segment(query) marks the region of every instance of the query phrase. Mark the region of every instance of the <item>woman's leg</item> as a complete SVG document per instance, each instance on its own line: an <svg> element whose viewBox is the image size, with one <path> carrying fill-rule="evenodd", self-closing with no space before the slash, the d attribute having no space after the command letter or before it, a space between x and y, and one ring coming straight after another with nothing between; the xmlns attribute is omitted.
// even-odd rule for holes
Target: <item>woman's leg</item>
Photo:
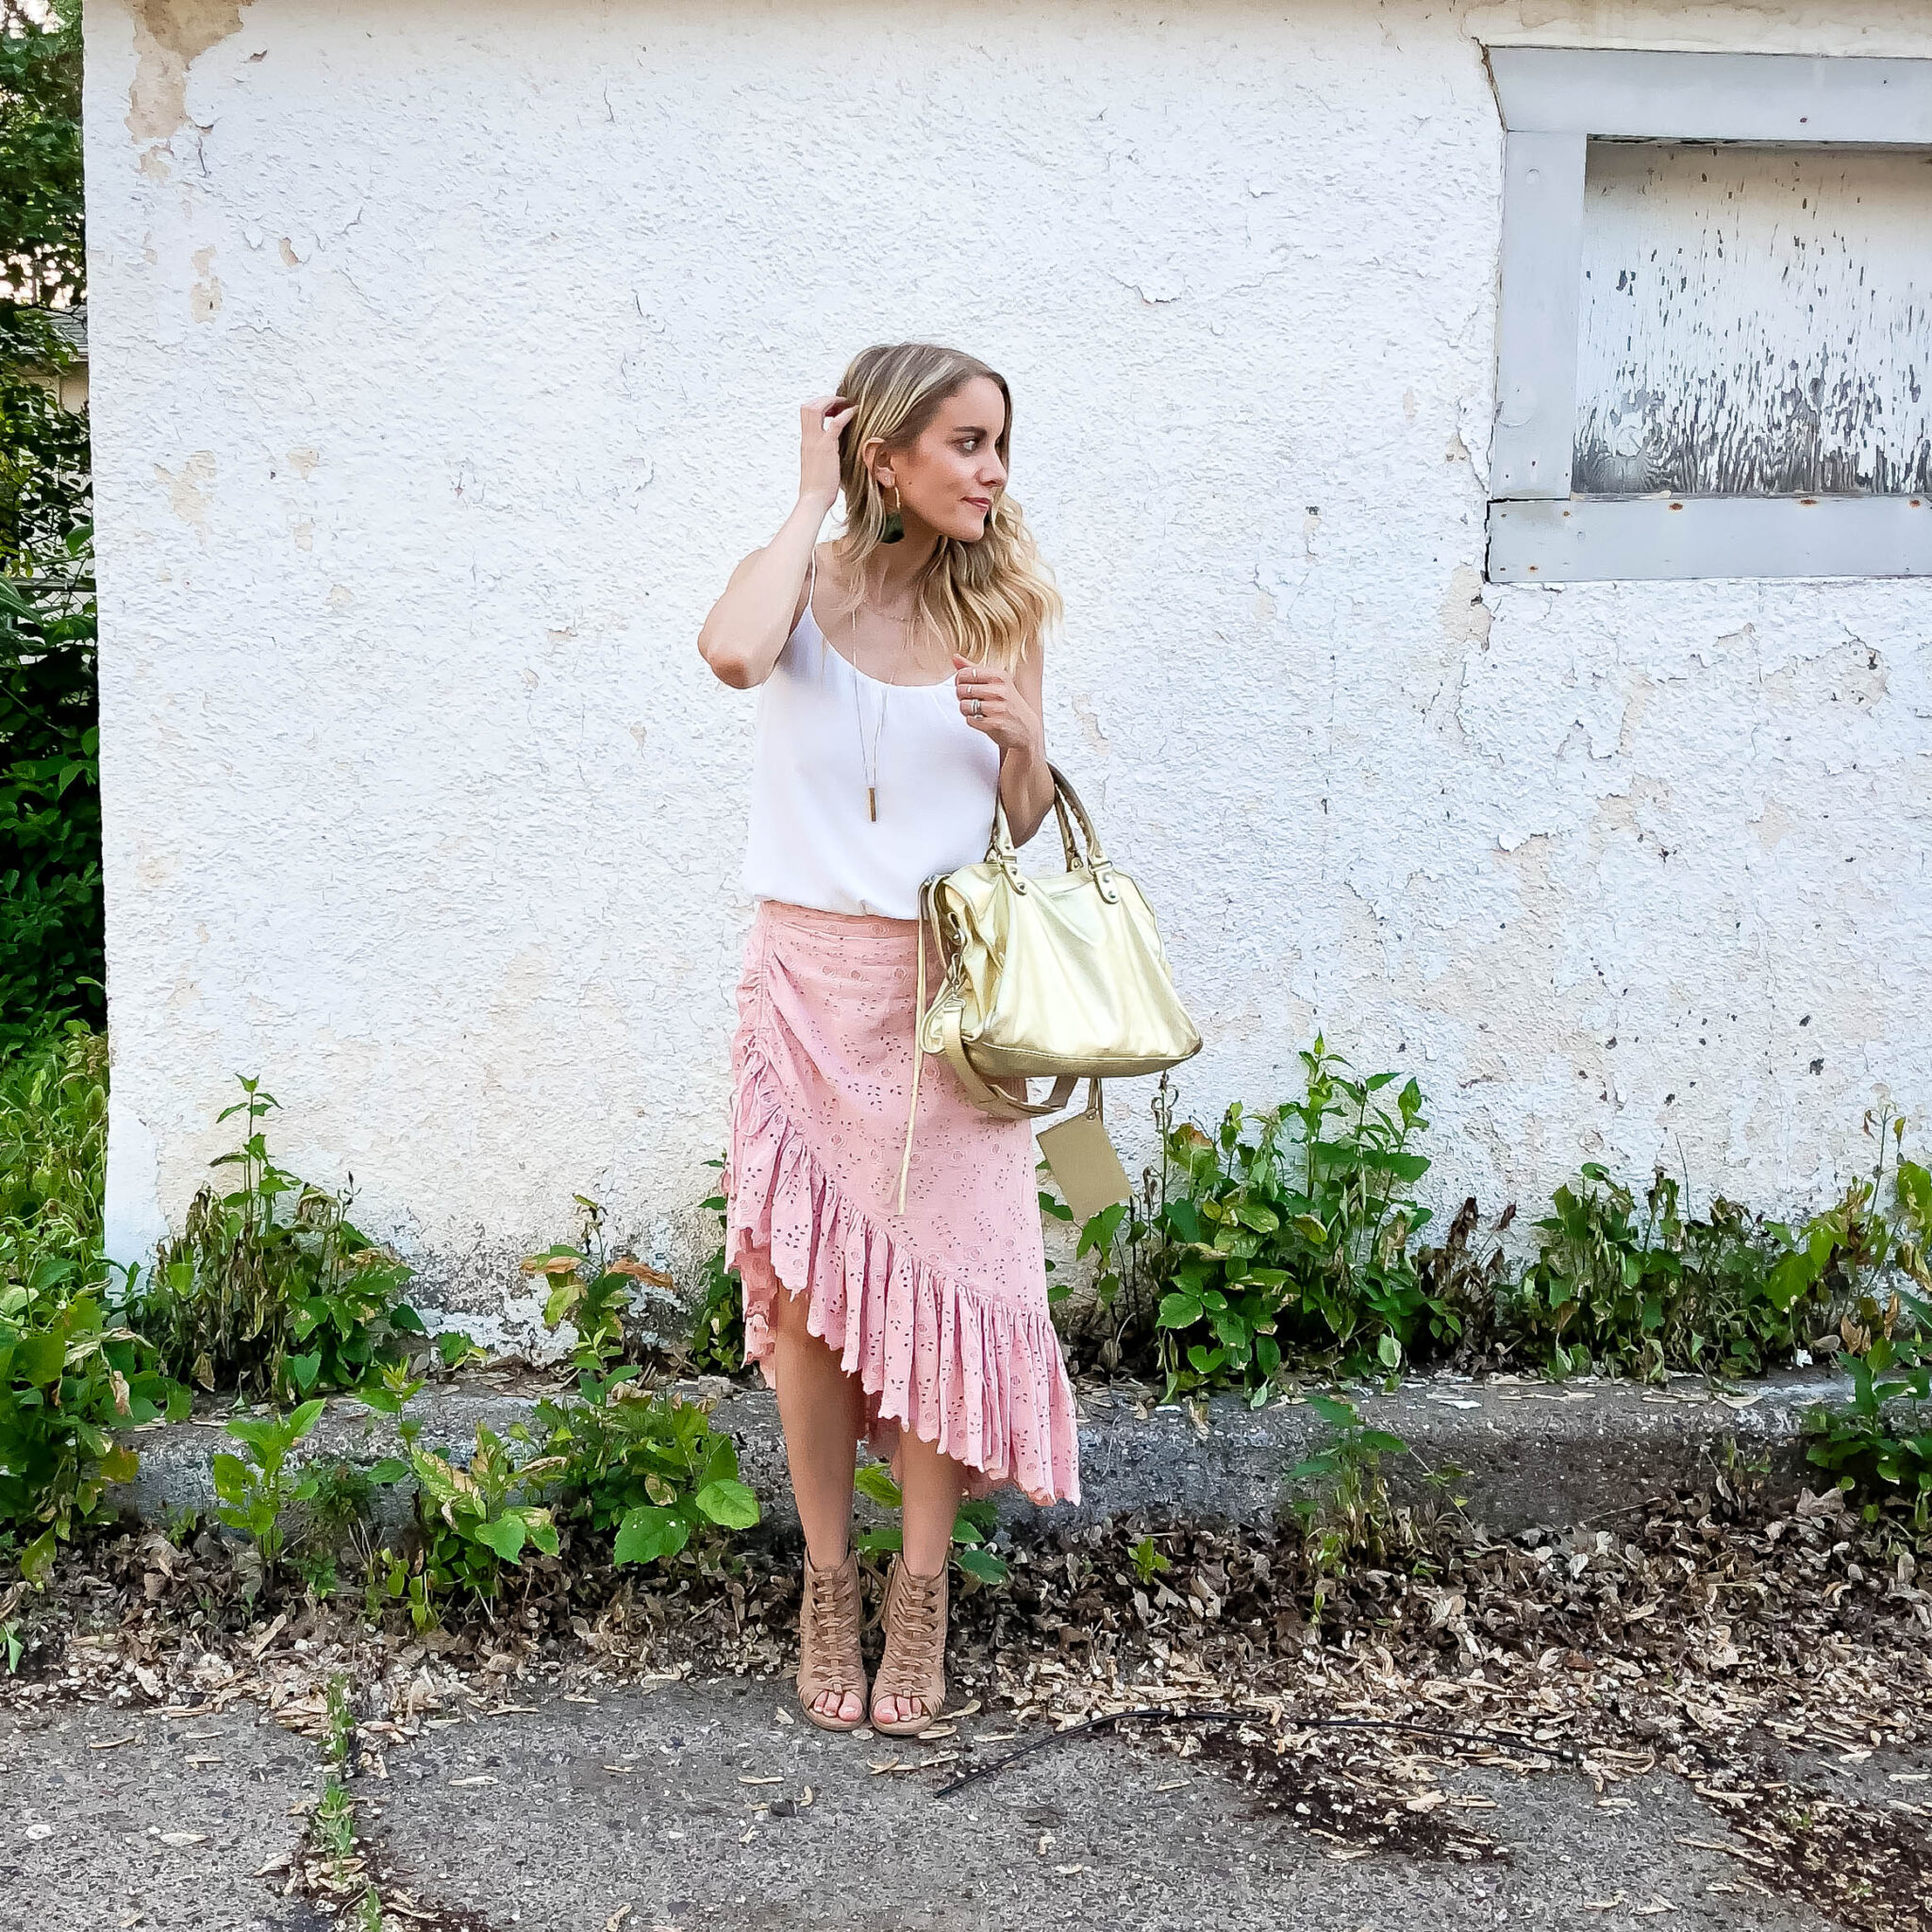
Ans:
<svg viewBox="0 0 1932 1932"><path fill-rule="evenodd" d="M864 1422L858 1379L843 1372L837 1355L807 1327L808 1297L789 1294L780 1290L773 1307L774 1373L791 1482L808 1555L815 1569L835 1569L844 1562L849 1543L857 1442ZM863 1713L858 1691L826 1691L813 1705L825 1715L851 1720Z"/></svg>
<svg viewBox="0 0 1932 1932"><path fill-rule="evenodd" d="M914 1575L927 1577L939 1575L949 1561L953 1529L963 1490L962 1465L908 1429L901 1434L897 1458L903 1500L903 1561ZM889 1695L874 1702L874 1713L888 1723L908 1721L921 1714L922 1707L916 1700ZM924 1713L937 1719L938 1711Z"/></svg>

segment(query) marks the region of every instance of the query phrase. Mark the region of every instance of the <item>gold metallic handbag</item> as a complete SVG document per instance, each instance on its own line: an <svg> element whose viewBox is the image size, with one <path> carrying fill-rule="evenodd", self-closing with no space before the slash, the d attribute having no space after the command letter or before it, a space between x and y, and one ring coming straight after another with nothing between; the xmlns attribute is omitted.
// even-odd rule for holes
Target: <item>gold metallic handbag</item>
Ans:
<svg viewBox="0 0 1932 1932"><path fill-rule="evenodd" d="M915 1115L920 1067L926 1053L944 1054L973 1105L1003 1120L1035 1117L1061 1110L1080 1078L1094 1082L1087 1116L1098 1120L1100 1079L1160 1072L1198 1053L1202 1040L1176 996L1152 910L1137 884L1107 858L1086 810L1062 774L1051 767L1066 871L1032 878L1022 874L1002 804L997 801L986 858L924 883L921 891L917 1035L912 1104ZM945 976L929 1008L926 1003L924 927L931 919ZM1024 1097L1028 1076L1049 1077L1056 1083L1043 1102ZM900 1186L901 1211L912 1141L909 1119ZM993 1083L1019 1081L1017 1095Z"/></svg>

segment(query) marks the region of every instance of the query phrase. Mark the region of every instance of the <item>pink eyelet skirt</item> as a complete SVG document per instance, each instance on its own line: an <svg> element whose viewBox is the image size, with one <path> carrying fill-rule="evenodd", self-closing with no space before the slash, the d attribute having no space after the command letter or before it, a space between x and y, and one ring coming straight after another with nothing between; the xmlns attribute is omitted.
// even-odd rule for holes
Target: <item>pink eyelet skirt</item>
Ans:
<svg viewBox="0 0 1932 1932"><path fill-rule="evenodd" d="M922 1074L905 1214L895 1209L912 1072L917 930L914 921L838 914L761 901L746 941L732 1056L734 1086L725 1174L726 1263L741 1273L747 1355L772 1382L772 1314L778 1292L808 1296L808 1328L835 1350L863 1391L869 1441L877 1455L891 1457L904 1426L966 1466L972 1494L1013 1484L1038 1505L1079 1498L1075 1407L1049 1309L1030 1124L994 1120L970 1106L944 1060L930 1058Z"/></svg>

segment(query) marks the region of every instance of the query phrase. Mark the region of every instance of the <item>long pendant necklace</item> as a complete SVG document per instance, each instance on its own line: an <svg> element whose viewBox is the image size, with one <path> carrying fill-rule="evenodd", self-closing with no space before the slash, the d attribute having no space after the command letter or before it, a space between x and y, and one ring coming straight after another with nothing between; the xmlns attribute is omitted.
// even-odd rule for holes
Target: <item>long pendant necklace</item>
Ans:
<svg viewBox="0 0 1932 1932"><path fill-rule="evenodd" d="M860 690L862 679L855 668L852 677L855 706L855 716L858 731L861 769L866 780L869 820L877 823L877 783L879 748L889 696L889 687L880 685L878 712L873 734L869 760L867 750Z"/></svg>
<svg viewBox="0 0 1932 1932"><path fill-rule="evenodd" d="M856 724L858 729L862 774L866 781L869 818L872 823L877 823L877 787L879 749L890 695L891 685L883 680L870 680L878 686L879 704L868 758L864 718L860 687L866 681L854 662L852 675ZM858 611L855 607L851 619L852 648L856 656L858 646ZM908 620L895 618L881 610L877 614L904 628Z"/></svg>

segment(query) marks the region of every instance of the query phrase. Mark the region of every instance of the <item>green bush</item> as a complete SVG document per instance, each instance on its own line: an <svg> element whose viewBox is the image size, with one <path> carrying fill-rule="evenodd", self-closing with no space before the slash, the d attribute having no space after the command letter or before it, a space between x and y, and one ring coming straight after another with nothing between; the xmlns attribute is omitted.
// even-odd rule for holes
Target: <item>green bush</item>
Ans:
<svg viewBox="0 0 1932 1932"><path fill-rule="evenodd" d="M1239 1103L1227 1109L1213 1138L1187 1124L1164 1134L1162 1198L1126 1241L1153 1243L1145 1264L1162 1291L1158 1312L1158 1360L1170 1395L1221 1383L1247 1387L1259 1398L1286 1361L1329 1363L1343 1372L1388 1372L1453 1345L1461 1319L1448 1301L1429 1293L1410 1244L1431 1217L1410 1193L1430 1164L1414 1147L1426 1126L1418 1084L1390 1072L1354 1080L1319 1034L1303 1058L1305 1097L1251 1117ZM1112 1241L1127 1211L1117 1208L1089 1231L1101 1245Z"/></svg>
<svg viewBox="0 0 1932 1932"><path fill-rule="evenodd" d="M484 1600L497 1594L505 1569L520 1567L526 1547L555 1557L560 1545L550 1508L530 1499L561 1469L561 1458L542 1456L518 1465L506 1443L486 1426L478 1426L474 1453L466 1469L411 1443L408 1459L418 1482L417 1517L424 1541L423 1578L431 1598L460 1592Z"/></svg>
<svg viewBox="0 0 1932 1932"><path fill-rule="evenodd" d="M153 1420L163 1413L185 1414L185 1396L155 1367L150 1351L129 1330L110 1324L96 1290L71 1291L58 1278L0 1287L0 1535L21 1544L20 1569L31 1582L44 1578L58 1543L106 1514L103 1498L108 1484L132 1479L137 1464L135 1454L115 1442L111 1431Z"/></svg>
<svg viewBox="0 0 1932 1932"><path fill-rule="evenodd" d="M0 1056L18 1050L72 1020L98 1027L105 1020L94 609L92 600L69 609L60 600L0 580ZM0 371L0 460L4 460L8 386Z"/></svg>
<svg viewBox="0 0 1932 1932"><path fill-rule="evenodd" d="M253 1078L241 1078L244 1097L223 1111L220 1120L245 1113L248 1130L241 1147L212 1164L239 1168L240 1186L224 1194L203 1187L189 1207L182 1233L162 1245L149 1284L135 1297L130 1319L158 1348L171 1374L208 1389L233 1390L278 1403L315 1391L354 1390L378 1407L392 1408L425 1332L421 1319L402 1297L410 1272L391 1250L374 1243L347 1220L347 1202L278 1168L267 1148L261 1122L278 1105Z"/></svg>
<svg viewBox="0 0 1932 1932"><path fill-rule="evenodd" d="M549 1287L542 1319L553 1329L568 1320L577 1335L572 1358L586 1380L595 1380L611 1361L622 1358L627 1349L625 1324L640 1284L668 1292L674 1288L672 1277L626 1254L610 1254L602 1230L604 1209L586 1196L575 1195L582 1215L583 1229L578 1245L556 1244L541 1254L525 1257L521 1264L524 1274L542 1276Z"/></svg>
<svg viewBox="0 0 1932 1932"><path fill-rule="evenodd" d="M109 1293L110 1273L101 1255L102 1191L107 1113L106 1040L76 1028L16 1057L0 1071L0 1539L22 1549L22 1567L31 1581L44 1575L58 1543L102 1516L105 1486L132 1477L135 1456L114 1442L111 1431L185 1408L186 1393L170 1385L154 1352L114 1318Z"/></svg>
<svg viewBox="0 0 1932 1932"><path fill-rule="evenodd" d="M64 305L85 299L85 239L81 122L82 52L81 9L77 0L57 0L31 10L16 2L8 7L0 44L0 268L5 284L38 305Z"/></svg>
<svg viewBox="0 0 1932 1932"><path fill-rule="evenodd" d="M0 276L11 298L0 300L0 1058L74 1017L96 1025L104 1020L90 453L86 415L63 409L47 378L72 359L46 311L85 301L85 250L80 111L82 71L80 8L72 0L58 0L36 14L9 6L0 39Z"/></svg>
<svg viewBox="0 0 1932 1932"><path fill-rule="evenodd" d="M91 1286L103 1282L108 1270L101 1257L108 1104L108 1040L76 1025L0 1065L0 1283Z"/></svg>
<svg viewBox="0 0 1932 1932"><path fill-rule="evenodd" d="M1901 1502L1916 1533L1932 1531L1932 1372L1912 1343L1902 1354L1892 1339L1881 1335L1872 1342L1867 1356L1849 1358L1855 1391L1850 1402L1840 1407L1821 1406L1807 1418L1807 1459L1864 1497L1867 1520L1877 1521L1889 1500Z"/></svg>
<svg viewBox="0 0 1932 1932"><path fill-rule="evenodd" d="M541 1402L530 1436L554 1466L566 1514L612 1538L613 1563L651 1563L677 1555L698 1537L752 1527L760 1518L754 1492L740 1480L736 1444L730 1435L712 1426L708 1406L685 1401L674 1392L652 1394L639 1387L629 1370L590 1388L587 1402Z"/></svg>

